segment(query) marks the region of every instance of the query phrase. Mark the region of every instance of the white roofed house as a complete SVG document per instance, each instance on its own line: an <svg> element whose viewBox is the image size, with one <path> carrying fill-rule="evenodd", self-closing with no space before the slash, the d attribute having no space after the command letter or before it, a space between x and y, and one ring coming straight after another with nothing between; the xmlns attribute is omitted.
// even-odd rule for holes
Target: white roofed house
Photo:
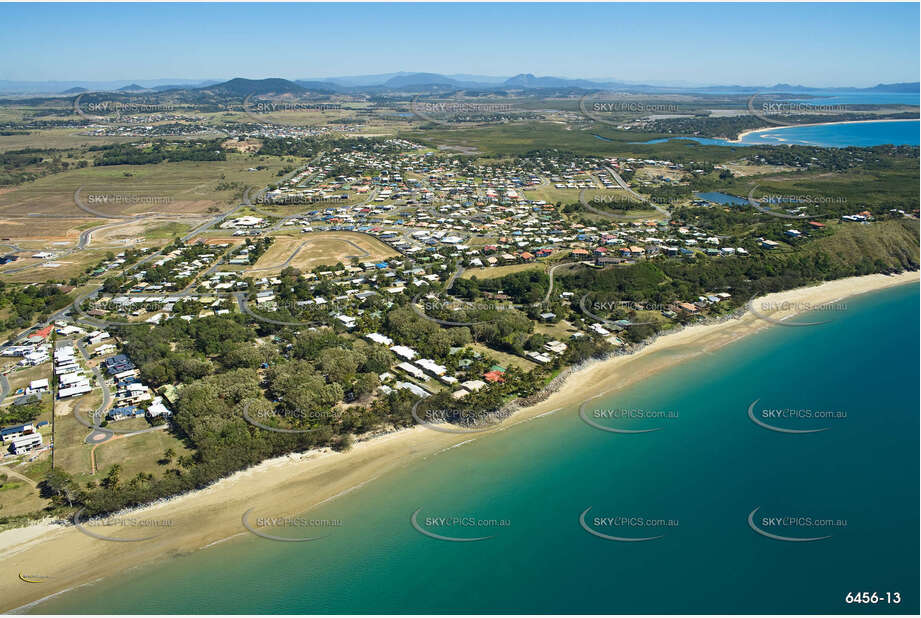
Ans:
<svg viewBox="0 0 921 618"><path fill-rule="evenodd" d="M376 333L370 333L365 336L367 339L375 343L387 346L392 346L393 342L391 338L375 332Z"/></svg>
<svg viewBox="0 0 921 618"><path fill-rule="evenodd" d="M27 395L35 394L39 394L47 392L49 388L49 382L47 378L40 379L31 381L29 386L26 390Z"/></svg>
<svg viewBox="0 0 921 618"><path fill-rule="evenodd" d="M390 346L390 350L396 355L407 360L412 360L418 356L418 353L414 350L406 346L398 345L394 346Z"/></svg>
<svg viewBox="0 0 921 618"><path fill-rule="evenodd" d="M153 399L146 412L147 416L152 417L170 416L171 412L162 402L164 397L158 396Z"/></svg>
<svg viewBox="0 0 921 618"><path fill-rule="evenodd" d="M417 365L435 376L444 376L448 369L445 366L437 364L434 360L422 358L415 362Z"/></svg>
<svg viewBox="0 0 921 618"><path fill-rule="evenodd" d="M152 396L149 387L140 383L129 383L124 389L119 391L116 395L116 400L118 405L135 404L151 400Z"/></svg>

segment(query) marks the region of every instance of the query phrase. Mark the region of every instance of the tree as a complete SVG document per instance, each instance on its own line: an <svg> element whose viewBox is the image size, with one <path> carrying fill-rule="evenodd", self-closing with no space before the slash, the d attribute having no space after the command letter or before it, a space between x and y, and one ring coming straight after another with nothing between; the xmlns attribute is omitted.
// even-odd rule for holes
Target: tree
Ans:
<svg viewBox="0 0 921 618"><path fill-rule="evenodd" d="M77 484L68 473L57 468L51 470L46 474L44 479L40 484L40 492L43 497L49 497L56 505L63 506L63 502L72 507L74 503L79 501L81 493Z"/></svg>
<svg viewBox="0 0 921 618"><path fill-rule="evenodd" d="M174 459L176 454L174 448L168 448L164 453L163 457L157 462L163 465L169 465Z"/></svg>
<svg viewBox="0 0 921 618"><path fill-rule="evenodd" d="M114 489L118 486L121 467L119 464L114 464L110 469L108 473L104 479L102 483L105 488L110 489Z"/></svg>

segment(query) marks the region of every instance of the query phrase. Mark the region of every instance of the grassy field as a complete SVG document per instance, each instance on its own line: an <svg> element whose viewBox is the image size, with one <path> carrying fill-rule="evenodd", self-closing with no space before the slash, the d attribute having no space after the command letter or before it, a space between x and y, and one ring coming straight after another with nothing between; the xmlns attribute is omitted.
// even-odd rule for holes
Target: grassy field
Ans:
<svg viewBox="0 0 921 618"><path fill-rule="evenodd" d="M480 279L485 279L501 277L513 273L534 270L538 270L542 271L546 269L546 264L539 262L531 262L533 263L509 264L511 265L480 268L472 268L465 270L461 277L469 279L475 276Z"/></svg>
<svg viewBox="0 0 921 618"><path fill-rule="evenodd" d="M87 147L118 143L125 143L137 140L139 138L125 137L102 137L78 135L78 129L50 129L46 130L32 131L27 135L0 136L0 152L30 148L78 149Z"/></svg>
<svg viewBox="0 0 921 618"><path fill-rule="evenodd" d="M10 188L0 193L0 218L55 214L84 218L93 217L75 204L74 193L81 187L80 200L85 206L108 215L125 216L149 212L176 214L219 212L238 202L245 187L261 187L276 180L278 170L291 164L277 157L243 155L234 153L229 155L226 161L197 161L169 162L147 165L118 165L73 169ZM266 166L263 170L252 172L246 171L259 165ZM0 225L2 236L11 236Z"/></svg>
<svg viewBox="0 0 921 618"><path fill-rule="evenodd" d="M521 122L498 125L460 129L434 129L423 132L415 131L404 132L399 135L433 147L446 146L477 149L482 152L503 155L521 155L533 150L554 148L586 155L613 156L645 158L670 158L681 157L719 162L737 159L745 152L746 147L706 146L689 141L654 144L635 144L669 135L617 130L607 125L598 124L590 128L574 128L566 124L541 122ZM595 136L600 134L604 139Z"/></svg>
<svg viewBox="0 0 921 618"><path fill-rule="evenodd" d="M529 371L538 365L529 360L519 356L496 350L481 344L473 344L469 346L476 351L497 361L499 365L507 369L513 366L520 368L524 371Z"/></svg>
<svg viewBox="0 0 921 618"><path fill-rule="evenodd" d="M172 448L176 453L176 457L190 455L191 451L178 439L164 430L160 430L137 435L118 438L97 446L95 452L97 476L101 478L113 464L119 464L121 468L121 478L126 480L135 476L140 472L161 473L165 468L157 462L163 458L165 450ZM111 424L121 429L130 428L122 424L132 421L126 420ZM143 423L144 427L149 427L148 423L141 419L132 419Z"/></svg>
<svg viewBox="0 0 921 618"><path fill-rule="evenodd" d="M278 271L287 266L297 268L303 271L308 271L320 265L334 265L338 262L349 264L352 256L357 257L359 262L380 260L399 254L384 243L363 234L348 232L315 232L295 236L285 235L277 235L273 244L247 272L256 274ZM285 263L293 256L290 263Z"/></svg>

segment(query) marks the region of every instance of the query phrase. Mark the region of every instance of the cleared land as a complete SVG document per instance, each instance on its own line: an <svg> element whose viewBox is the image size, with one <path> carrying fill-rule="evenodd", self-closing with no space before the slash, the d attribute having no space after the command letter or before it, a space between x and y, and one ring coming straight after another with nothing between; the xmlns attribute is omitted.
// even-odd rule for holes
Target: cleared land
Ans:
<svg viewBox="0 0 921 618"><path fill-rule="evenodd" d="M182 214L198 214L222 212L239 199L246 187L262 187L278 179L277 172L290 164L277 157L253 156L231 154L226 161L197 161L169 162L147 165L123 165L92 167L70 170L7 189L0 193L0 219L38 218L46 215L69 216L85 220L94 216L79 207L74 198L75 191L80 187L80 202L93 210L112 216L130 216L143 213ZM0 222L0 236L38 236L28 229L31 225L8 229ZM258 166L266 166L261 171L247 171ZM60 220L52 224L60 226Z"/></svg>
<svg viewBox="0 0 921 618"><path fill-rule="evenodd" d="M263 274L291 267L307 272L320 265L334 265L339 262L350 264L354 256L359 262L380 260L398 255L396 251L382 242L364 234L349 232L318 232L302 234L298 236L277 236L273 244L247 272L255 274Z"/></svg>

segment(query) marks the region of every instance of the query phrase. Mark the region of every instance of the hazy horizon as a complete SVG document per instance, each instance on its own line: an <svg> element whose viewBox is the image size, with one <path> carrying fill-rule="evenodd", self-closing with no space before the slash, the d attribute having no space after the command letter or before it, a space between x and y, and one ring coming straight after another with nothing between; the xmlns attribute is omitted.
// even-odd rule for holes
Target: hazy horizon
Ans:
<svg viewBox="0 0 921 618"><path fill-rule="evenodd" d="M169 81L164 75L204 76L171 78L177 80L283 77L289 79L320 79L404 72L505 76L527 73L542 76L655 84L760 86L781 83L814 87L869 87L880 83L917 82L919 71L919 4L862 5L852 4L543 4L526 6L518 4L178 4L67 4L2 4L0 16L7 25L0 49L6 57L17 59L0 70L0 79L8 81Z"/></svg>

